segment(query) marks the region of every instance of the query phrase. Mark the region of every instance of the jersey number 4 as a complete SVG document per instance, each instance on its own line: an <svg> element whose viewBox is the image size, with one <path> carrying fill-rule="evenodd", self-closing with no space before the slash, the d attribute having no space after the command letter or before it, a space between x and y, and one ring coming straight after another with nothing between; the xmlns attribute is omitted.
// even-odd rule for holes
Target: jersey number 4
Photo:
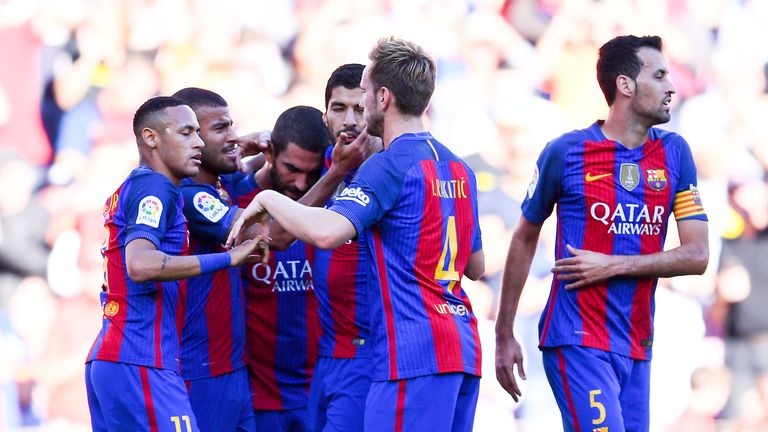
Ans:
<svg viewBox="0 0 768 432"><path fill-rule="evenodd" d="M458 243L455 216L449 216L447 223L445 240L442 250L435 272L435 280L442 280L459 281L461 277L455 267L455 262L458 251ZM446 267L446 257L450 256L450 258Z"/></svg>

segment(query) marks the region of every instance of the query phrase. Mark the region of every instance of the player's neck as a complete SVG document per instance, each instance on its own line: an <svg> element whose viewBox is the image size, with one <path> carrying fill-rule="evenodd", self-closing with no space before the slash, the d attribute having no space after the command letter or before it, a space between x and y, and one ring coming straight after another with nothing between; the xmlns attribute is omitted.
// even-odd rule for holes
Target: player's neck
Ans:
<svg viewBox="0 0 768 432"><path fill-rule="evenodd" d="M218 175L208 172L202 168L201 168L196 176L193 176L191 179L197 183L213 185L217 185L216 184L218 180Z"/></svg>
<svg viewBox="0 0 768 432"><path fill-rule="evenodd" d="M424 132L424 126L421 116L406 116L401 115L393 117L385 119L384 131L382 141L385 149L388 148L392 141L398 137L406 133L415 133Z"/></svg>
<svg viewBox="0 0 768 432"><path fill-rule="evenodd" d="M605 121L601 127L603 134L609 139L617 142L627 148L632 149L639 147L645 143L648 137L648 132L650 128L640 122L630 114L628 110L619 110L612 107Z"/></svg>

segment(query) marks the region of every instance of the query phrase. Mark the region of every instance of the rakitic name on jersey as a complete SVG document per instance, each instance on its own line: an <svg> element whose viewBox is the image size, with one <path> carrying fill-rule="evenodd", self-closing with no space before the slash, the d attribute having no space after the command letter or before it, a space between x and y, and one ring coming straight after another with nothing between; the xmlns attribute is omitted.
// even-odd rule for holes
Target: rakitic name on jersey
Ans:
<svg viewBox="0 0 768 432"><path fill-rule="evenodd" d="M436 178L431 181L432 193L433 196L437 196L443 198L448 198L452 199L459 198L467 198L466 185L466 181L463 177L456 180L441 180Z"/></svg>

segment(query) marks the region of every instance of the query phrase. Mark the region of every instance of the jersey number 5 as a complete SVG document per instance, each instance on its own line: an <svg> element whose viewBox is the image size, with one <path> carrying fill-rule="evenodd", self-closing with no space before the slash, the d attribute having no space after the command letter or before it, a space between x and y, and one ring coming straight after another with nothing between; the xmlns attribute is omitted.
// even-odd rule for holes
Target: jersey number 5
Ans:
<svg viewBox="0 0 768 432"><path fill-rule="evenodd" d="M458 251L458 243L455 216L449 216L447 223L445 240L440 258L439 258L435 272L435 280L443 280L458 281L460 280L460 276L455 267L455 262ZM446 268L446 256L451 256Z"/></svg>

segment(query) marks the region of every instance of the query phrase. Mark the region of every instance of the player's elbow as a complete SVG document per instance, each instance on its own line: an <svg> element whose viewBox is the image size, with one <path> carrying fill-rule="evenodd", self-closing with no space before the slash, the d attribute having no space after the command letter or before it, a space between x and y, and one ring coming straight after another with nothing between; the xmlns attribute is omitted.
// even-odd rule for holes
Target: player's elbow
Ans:
<svg viewBox="0 0 768 432"><path fill-rule="evenodd" d="M485 271L484 254L482 249L471 254L463 275L472 280L477 280L484 275Z"/></svg>
<svg viewBox="0 0 768 432"><path fill-rule="evenodd" d="M692 255L691 260L692 273L699 275L703 274L706 270L708 266L709 258L709 250L707 246L703 246L695 249Z"/></svg>
<svg viewBox="0 0 768 432"><path fill-rule="evenodd" d="M149 269L139 263L134 263L129 261L126 266L126 270L129 278L135 282L140 283L146 282L151 280L153 275Z"/></svg>
<svg viewBox="0 0 768 432"><path fill-rule="evenodd" d="M317 232L313 237L314 242L317 247L321 249L325 249L329 250L334 249L342 244L346 239L340 237L332 232Z"/></svg>

